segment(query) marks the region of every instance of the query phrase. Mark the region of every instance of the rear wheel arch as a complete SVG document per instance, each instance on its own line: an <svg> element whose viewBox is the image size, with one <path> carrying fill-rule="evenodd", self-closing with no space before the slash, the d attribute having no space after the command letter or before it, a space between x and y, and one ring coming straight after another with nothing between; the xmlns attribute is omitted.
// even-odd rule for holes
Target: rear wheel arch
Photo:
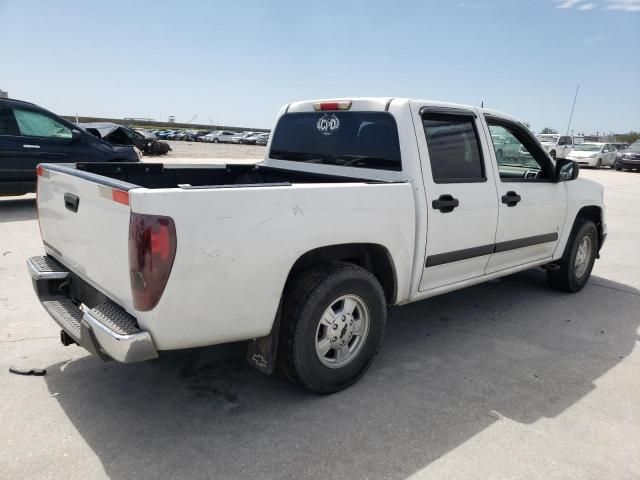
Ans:
<svg viewBox="0 0 640 480"><path fill-rule="evenodd" d="M397 296L397 276L390 252L383 245L366 243L350 243L333 245L316 248L305 253L298 258L290 270L285 285L285 290L290 282L299 272L332 262L343 262L355 264L371 272L379 282L383 289L388 306L394 304Z"/></svg>

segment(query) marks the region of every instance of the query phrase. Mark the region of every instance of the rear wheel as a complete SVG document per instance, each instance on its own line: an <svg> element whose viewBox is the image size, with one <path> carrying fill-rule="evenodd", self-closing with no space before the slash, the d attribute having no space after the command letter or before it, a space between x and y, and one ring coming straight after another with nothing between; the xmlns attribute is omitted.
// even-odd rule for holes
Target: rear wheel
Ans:
<svg viewBox="0 0 640 480"><path fill-rule="evenodd" d="M280 368L289 379L316 393L325 394L336 392L350 386L362 376L371 364L382 341L386 319L386 303L384 293L377 279L368 271L353 264L341 263L332 263L305 272L294 278L285 297L281 343L282 348L279 357Z"/></svg>
<svg viewBox="0 0 640 480"><path fill-rule="evenodd" d="M578 219L574 227L573 232L563 258L559 263L560 268L555 271L547 271L549 285L553 288L572 293L580 291L588 281L593 267L598 250L598 238L597 229L594 223L590 220L582 219Z"/></svg>

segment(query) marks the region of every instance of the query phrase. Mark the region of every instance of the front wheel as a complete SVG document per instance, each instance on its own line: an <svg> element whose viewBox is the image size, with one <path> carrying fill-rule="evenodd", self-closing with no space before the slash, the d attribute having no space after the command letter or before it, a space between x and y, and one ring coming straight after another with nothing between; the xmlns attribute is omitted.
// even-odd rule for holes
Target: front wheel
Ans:
<svg viewBox="0 0 640 480"><path fill-rule="evenodd" d="M324 394L336 392L350 386L362 376L371 364L382 341L386 320L386 303L384 293L377 279L368 271L356 265L345 263L331 263L300 274L291 281L292 286L286 294L283 309L283 328L281 340L280 368L288 378L315 393Z"/></svg>
<svg viewBox="0 0 640 480"><path fill-rule="evenodd" d="M602 165L602 160L599 158L596 163L595 166L596 169L600 169Z"/></svg>
<svg viewBox="0 0 640 480"><path fill-rule="evenodd" d="M216 138L214 138L212 142L215 143L219 143L219 140Z"/></svg>
<svg viewBox="0 0 640 480"><path fill-rule="evenodd" d="M587 282L591 274L595 261L598 250L598 235L596 226L591 220L579 219L574 228L574 232L565 251L565 255L559 263L560 269L547 272L548 280L549 284L552 288L572 293L580 291Z"/></svg>

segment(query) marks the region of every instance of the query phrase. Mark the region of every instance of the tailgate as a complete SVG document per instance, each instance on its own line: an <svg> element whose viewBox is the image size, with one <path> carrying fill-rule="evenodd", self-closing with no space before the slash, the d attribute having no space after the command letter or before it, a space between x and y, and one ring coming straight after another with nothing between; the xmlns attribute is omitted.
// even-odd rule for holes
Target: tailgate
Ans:
<svg viewBox="0 0 640 480"><path fill-rule="evenodd" d="M38 167L38 184L37 199L40 228L46 251L87 282L129 311L133 312L129 273L128 240L130 209L128 203L128 190L137 186L125 182L59 165L43 164Z"/></svg>

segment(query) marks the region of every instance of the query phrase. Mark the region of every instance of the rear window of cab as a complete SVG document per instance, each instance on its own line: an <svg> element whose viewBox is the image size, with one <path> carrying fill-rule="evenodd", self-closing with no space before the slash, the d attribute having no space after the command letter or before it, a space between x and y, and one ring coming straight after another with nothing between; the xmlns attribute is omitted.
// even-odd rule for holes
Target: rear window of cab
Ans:
<svg viewBox="0 0 640 480"><path fill-rule="evenodd" d="M396 171L402 170L397 124L392 115L387 112L323 111L319 112L288 113L281 116L274 131L269 156L273 159L339 166Z"/></svg>

